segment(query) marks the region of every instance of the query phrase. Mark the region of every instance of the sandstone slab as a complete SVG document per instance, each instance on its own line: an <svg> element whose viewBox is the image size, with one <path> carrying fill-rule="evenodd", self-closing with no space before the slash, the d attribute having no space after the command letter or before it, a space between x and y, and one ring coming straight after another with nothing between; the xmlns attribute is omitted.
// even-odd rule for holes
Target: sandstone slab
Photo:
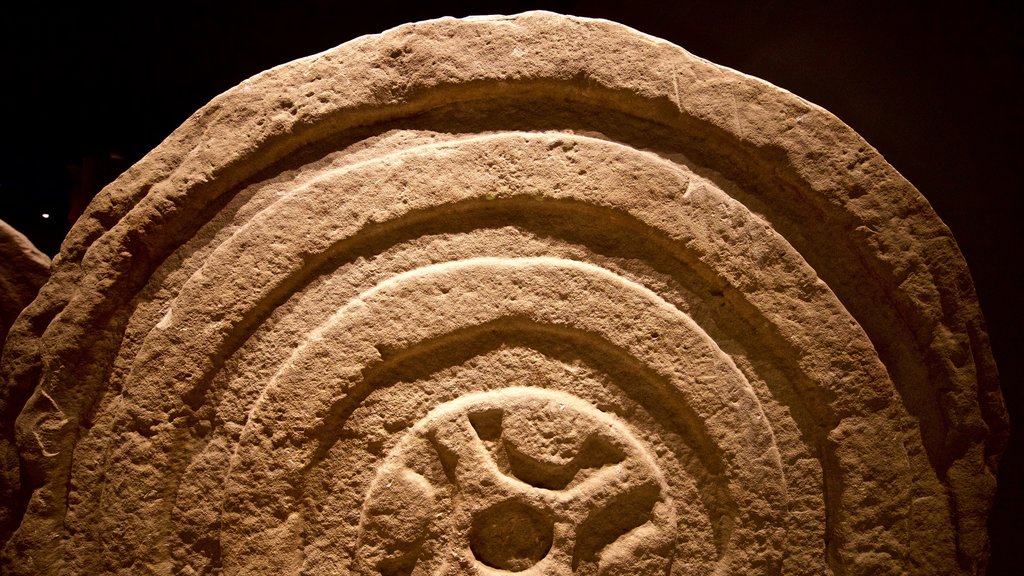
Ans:
<svg viewBox="0 0 1024 576"><path fill-rule="evenodd" d="M969 273L951 235L920 194L855 133L825 110L766 83L707 62L663 41L613 23L535 12L509 17L442 19L403 26L261 73L213 100L92 201L55 260L52 278L15 327L4 357L4 441L23 482L5 506L3 565L11 574L666 574L979 574L987 559L986 522L1007 427L997 377Z"/></svg>

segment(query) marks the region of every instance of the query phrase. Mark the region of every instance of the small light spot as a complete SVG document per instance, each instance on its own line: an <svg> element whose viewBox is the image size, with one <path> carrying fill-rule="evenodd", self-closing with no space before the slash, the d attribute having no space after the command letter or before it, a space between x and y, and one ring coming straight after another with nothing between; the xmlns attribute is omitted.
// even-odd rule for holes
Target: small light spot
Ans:
<svg viewBox="0 0 1024 576"><path fill-rule="evenodd" d="M47 219L51 216L50 215L49 213L42 213L42 215L41 215L43 219Z"/></svg>

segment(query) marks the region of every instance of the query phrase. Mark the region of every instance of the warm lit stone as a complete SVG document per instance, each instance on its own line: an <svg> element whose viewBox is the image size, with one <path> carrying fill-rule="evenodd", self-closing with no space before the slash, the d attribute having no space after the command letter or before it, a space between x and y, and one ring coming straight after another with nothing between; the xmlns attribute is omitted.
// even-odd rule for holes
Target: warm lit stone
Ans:
<svg viewBox="0 0 1024 576"><path fill-rule="evenodd" d="M34 299L40 288L46 281L49 273L50 259L36 248L25 236L4 222L0 220L0 346L5 339L8 331L20 312Z"/></svg>
<svg viewBox="0 0 1024 576"><path fill-rule="evenodd" d="M267 71L216 98L98 196L66 240L51 279L12 332L3 366L10 405L3 438L29 484L8 501L4 566L12 574L493 574L495 568L530 574L974 574L987 558L986 522L1007 422L970 275L952 237L921 195L857 135L826 111L771 85L694 57L674 45L609 22L536 13L411 24Z"/></svg>
<svg viewBox="0 0 1024 576"><path fill-rule="evenodd" d="M50 259L36 248L25 236L4 222L0 220L0 350L11 327L18 315L35 297L49 275ZM5 537L9 534L10 526L16 525L20 507L10 505L18 499L21 488L20 468L18 464L18 456L11 436L13 417L25 400L24 395L11 398L9 387L3 386L0 390L0 413L4 418L4 434L0 451L0 502L6 503L0 507L0 536ZM8 348L8 365L17 365L22 358L31 358L36 354L34 337L30 336L24 339L14 338L15 342Z"/></svg>

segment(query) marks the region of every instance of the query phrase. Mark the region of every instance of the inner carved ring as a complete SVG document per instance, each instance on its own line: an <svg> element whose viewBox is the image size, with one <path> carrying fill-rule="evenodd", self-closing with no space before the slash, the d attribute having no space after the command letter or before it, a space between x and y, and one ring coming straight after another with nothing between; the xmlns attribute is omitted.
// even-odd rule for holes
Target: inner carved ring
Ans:
<svg viewBox="0 0 1024 576"><path fill-rule="evenodd" d="M476 514L473 519L469 537L470 547L477 560L491 567L514 572L525 570L542 560L550 551L553 540L553 522L550 515L545 514L533 507L515 500L509 500L492 506Z"/></svg>

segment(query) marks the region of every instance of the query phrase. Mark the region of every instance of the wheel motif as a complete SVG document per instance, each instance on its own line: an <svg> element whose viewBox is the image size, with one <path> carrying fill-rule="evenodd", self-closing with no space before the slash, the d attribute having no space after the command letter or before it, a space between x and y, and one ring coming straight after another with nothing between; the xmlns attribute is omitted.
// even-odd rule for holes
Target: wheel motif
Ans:
<svg viewBox="0 0 1024 576"><path fill-rule="evenodd" d="M491 573L495 570L541 574L603 574L662 573L671 562L676 521L664 479L649 451L617 419L569 394L533 388L514 388L465 396L438 407L412 428L386 458L370 488L363 507L357 556L363 572L370 574L402 574Z"/></svg>

